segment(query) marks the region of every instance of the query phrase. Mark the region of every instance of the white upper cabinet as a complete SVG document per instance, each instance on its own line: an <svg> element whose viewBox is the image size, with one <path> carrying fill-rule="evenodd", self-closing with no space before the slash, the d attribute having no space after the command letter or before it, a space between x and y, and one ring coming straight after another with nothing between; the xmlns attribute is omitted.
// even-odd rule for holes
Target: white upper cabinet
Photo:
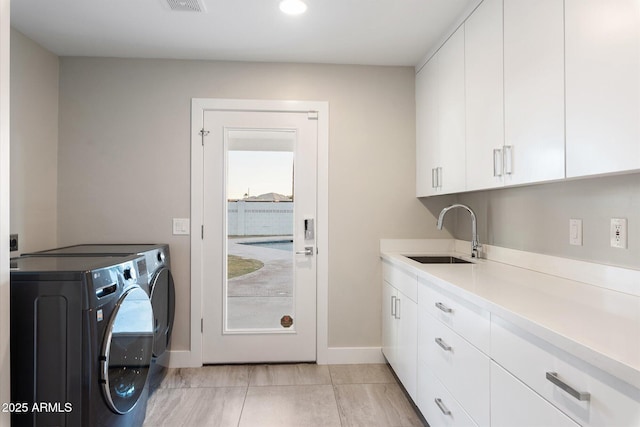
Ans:
<svg viewBox="0 0 640 427"><path fill-rule="evenodd" d="M503 72L503 0L485 0L465 22L465 80L466 102L466 190L473 190L490 188L504 185L502 177L502 153L504 143Z"/></svg>
<svg viewBox="0 0 640 427"><path fill-rule="evenodd" d="M439 96L439 143L441 160L439 182L442 193L448 193L464 191L466 183L465 174L465 125L464 56L464 26L461 26L449 39L438 52Z"/></svg>
<svg viewBox="0 0 640 427"><path fill-rule="evenodd" d="M504 163L505 185L511 185L561 179L565 177L564 108L564 29L562 0L504 0L504 88L505 132Z"/></svg>
<svg viewBox="0 0 640 427"><path fill-rule="evenodd" d="M464 73L464 29L462 25L420 71L416 77L416 160L417 164L416 183L416 193L417 197L465 191L465 110Z"/></svg>
<svg viewBox="0 0 640 427"><path fill-rule="evenodd" d="M640 0L565 0L566 38L566 126L567 178L640 169Z"/></svg>
<svg viewBox="0 0 640 427"><path fill-rule="evenodd" d="M484 0L416 76L417 197L615 173L640 171L640 0Z"/></svg>
<svg viewBox="0 0 640 427"><path fill-rule="evenodd" d="M416 193L417 197L427 196L436 194L436 181L435 170L439 158L438 135L438 92L436 59L432 58L420 71L416 76Z"/></svg>

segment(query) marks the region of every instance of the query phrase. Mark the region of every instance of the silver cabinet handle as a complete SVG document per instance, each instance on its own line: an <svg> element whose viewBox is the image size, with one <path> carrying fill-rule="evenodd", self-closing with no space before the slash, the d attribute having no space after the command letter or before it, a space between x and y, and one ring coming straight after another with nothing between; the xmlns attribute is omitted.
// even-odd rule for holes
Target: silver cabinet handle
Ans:
<svg viewBox="0 0 640 427"><path fill-rule="evenodd" d="M494 149L493 152L493 176L496 177L501 177L502 175L503 170L502 159L502 149Z"/></svg>
<svg viewBox="0 0 640 427"><path fill-rule="evenodd" d="M395 318L396 314L395 311L396 305L396 301L397 297L395 296L391 296L391 316Z"/></svg>
<svg viewBox="0 0 640 427"><path fill-rule="evenodd" d="M396 319L400 319L400 318L401 300L398 298L396 298L395 303L396 301L395 313L395 317Z"/></svg>
<svg viewBox="0 0 640 427"><path fill-rule="evenodd" d="M438 167L437 170L437 184L438 188L442 188L442 173L443 169L442 167Z"/></svg>
<svg viewBox="0 0 640 427"><path fill-rule="evenodd" d="M443 350L448 351L452 351L452 347L448 345L440 338L435 338L435 341Z"/></svg>
<svg viewBox="0 0 640 427"><path fill-rule="evenodd" d="M437 170L436 168L432 168L432 188L437 188Z"/></svg>
<svg viewBox="0 0 640 427"><path fill-rule="evenodd" d="M294 253L301 255L312 256L313 254L313 246L306 246L303 251L297 251Z"/></svg>
<svg viewBox="0 0 640 427"><path fill-rule="evenodd" d="M436 404L441 411L444 415L451 415L451 411L446 408L446 407L440 398L435 398L434 400Z"/></svg>
<svg viewBox="0 0 640 427"><path fill-rule="evenodd" d="M513 172L513 146L504 146L503 158L504 164L504 173L510 176Z"/></svg>
<svg viewBox="0 0 640 427"><path fill-rule="evenodd" d="M446 313L452 313L453 310L442 303L440 302L436 302L435 305L437 308Z"/></svg>
<svg viewBox="0 0 640 427"><path fill-rule="evenodd" d="M569 394L573 397L580 401L590 401L590 393L586 392L581 392L575 389L563 381L559 378L557 372L546 372L546 379Z"/></svg>

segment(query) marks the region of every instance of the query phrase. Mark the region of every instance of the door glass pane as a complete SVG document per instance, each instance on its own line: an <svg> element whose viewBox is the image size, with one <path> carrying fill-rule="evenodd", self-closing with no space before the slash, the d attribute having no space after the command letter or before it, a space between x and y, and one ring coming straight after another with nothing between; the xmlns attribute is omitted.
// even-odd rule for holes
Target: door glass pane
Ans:
<svg viewBox="0 0 640 427"><path fill-rule="evenodd" d="M227 217L227 278L225 286L225 333L260 332L289 332L295 330L293 237L294 233L294 147L296 135L295 131L271 130L226 130L227 163L226 174Z"/></svg>

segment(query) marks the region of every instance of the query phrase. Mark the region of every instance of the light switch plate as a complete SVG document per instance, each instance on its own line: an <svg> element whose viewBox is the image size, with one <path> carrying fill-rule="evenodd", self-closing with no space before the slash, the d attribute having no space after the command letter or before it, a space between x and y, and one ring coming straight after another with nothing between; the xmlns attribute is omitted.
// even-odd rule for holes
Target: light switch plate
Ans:
<svg viewBox="0 0 640 427"><path fill-rule="evenodd" d="M570 219L569 224L569 241L570 245L582 246L583 242L582 241L582 219Z"/></svg>
<svg viewBox="0 0 640 427"><path fill-rule="evenodd" d="M189 235L190 233L190 219L188 218L173 218L173 235Z"/></svg>
<svg viewBox="0 0 640 427"><path fill-rule="evenodd" d="M611 247L618 248L627 249L627 218L611 218L610 235L611 243Z"/></svg>

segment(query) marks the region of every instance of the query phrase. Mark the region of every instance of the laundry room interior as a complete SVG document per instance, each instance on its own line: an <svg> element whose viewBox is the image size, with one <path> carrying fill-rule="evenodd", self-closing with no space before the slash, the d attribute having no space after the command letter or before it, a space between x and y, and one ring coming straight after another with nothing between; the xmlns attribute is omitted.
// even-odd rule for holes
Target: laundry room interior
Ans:
<svg viewBox="0 0 640 427"><path fill-rule="evenodd" d="M162 369L156 389L202 390L200 399L229 400L233 415L216 413L218 425L381 425L452 425L438 397L424 383L438 384L470 425L511 425L517 414L501 415L492 402L517 402L521 395L493 391L503 373L540 401L520 410L527 415L553 409L552 425L629 426L640 424L640 77L640 2L628 0L607 8L605 0L588 0L583 10L576 0L544 0L540 20L557 24L557 39L535 33L517 48L507 44L508 21L525 2L517 0L428 0L425 5L381 3L359 18L354 0L342 9L334 2L294 44L304 18L323 10L323 2L309 0L306 16L275 16L279 1L270 1L275 24L246 31L243 38L214 17L217 2L202 0L207 13L173 12L160 1L144 1L129 18L106 24L113 12L64 1L58 14L34 0L0 0L0 143L1 235L18 249L1 248L0 403L11 402L9 316L11 261L79 245L149 245L144 248L95 249L94 254L122 256L122 264L95 264L95 268L133 269L150 280L165 267L164 292L166 347L146 363ZM208 363L206 338L207 316L224 316L206 303L207 289L227 279L227 252L214 259L204 236L216 227L226 231L227 204L233 201L205 184L209 171L228 167L206 169L209 154L196 152L213 142L202 123L207 111L227 111L236 102L244 112L265 104L265 110L304 114L317 123L317 207L297 218L291 237L296 268L313 258L315 315L312 358L260 357L262 345L253 344L250 356ZM516 354L524 360L526 351L493 355L503 326L506 336L517 330L561 361L565 358L611 389L605 400L623 402L614 425L608 415L590 415L545 394L555 376L539 389L510 357ZM320 368L332 407L312 422L305 418L277 419L251 409L253 373L277 377L281 364L303 370ZM472 41L461 36L461 85L451 84L457 75L437 86L461 94L462 107L441 113L438 134L452 139L437 148L420 144L431 136L430 99L419 91L432 87L427 75L431 58L445 61L446 46L461 30L483 36L500 29L500 49L482 51L487 64L499 50L500 66L477 73L487 81L469 79ZM482 354L487 369L482 381L486 406L478 410L460 387L440 377L432 358L421 359L420 326L423 319L451 327L452 335ZM490 345L441 318L442 313L416 313L413 347L386 344L388 316L394 317L403 292L421 310L422 297L435 289L466 307L491 324ZM535 39L547 44L539 47L540 75L546 75L546 61L558 52L555 97L533 94L540 80L527 80L527 100L507 88L509 51L523 64ZM602 41L593 52L625 72L607 74L604 65L592 73L601 80L627 79L582 97L581 76L564 56L579 39ZM144 21L147 7L150 23L175 35L193 25L195 37L226 35L201 29L219 24L237 39L228 49L176 40L175 45L142 37L135 21ZM366 418L344 395L360 396L349 381L364 371L386 385L402 403L361 405L379 419ZM501 139L487 153L490 185L480 185L470 171L485 158L468 148L475 132ZM146 412L149 426L187 414L161 412L173 405L170 395L151 395ZM616 156L580 149L585 134L601 129ZM467 265L427 265L404 258L404 254L459 256ZM232 366L225 389L204 385L211 374L196 370ZM502 23L484 33L473 19L495 5ZM438 180L443 169L438 161L456 163L462 187L446 188L454 179L445 166L443 192ZM592 106L600 103L617 117L590 127ZM570 17L594 21L603 33L582 28L570 39ZM223 222L206 222L207 196L215 198ZM538 152L522 150L519 131L540 140ZM298 327L298 316L284 311L276 317L284 329ZM297 408L325 400L326 393L293 399ZM616 30L610 36L605 20L593 18L594 11L606 10ZM545 171L532 179L517 182L517 172ZM407 370L399 353L412 351L413 370ZM293 191L289 199L270 200L280 206L304 199ZM461 140L463 157L443 158ZM598 164L592 171L568 173L586 163ZM69 23L104 11L106 18L89 17L83 26ZM235 20L248 9L227 5ZM412 8L418 8L429 29L421 28ZM513 144L514 173L505 170ZM576 389L594 384L575 375ZM258 253L254 247L237 246L240 254ZM328 13L348 10L348 22ZM500 74L499 91L492 92L496 68ZM265 10L256 0L247 0L245 7ZM533 160L525 166L518 156L526 151ZM243 394L235 389L237 377L246 382ZM0 425L12 425L9 413L2 413ZM333 32L343 39L315 42ZM143 421L128 419L117 425L142 425ZM467 100L474 87L479 95L475 104ZM435 104L447 107L449 91ZM486 130L499 120L500 133ZM462 270L469 284L457 285ZM404 51L399 45L421 37ZM523 32L535 26L523 18ZM526 73L514 65L513 76ZM496 94L501 109L492 109ZM545 313L559 309L567 316Z"/></svg>

